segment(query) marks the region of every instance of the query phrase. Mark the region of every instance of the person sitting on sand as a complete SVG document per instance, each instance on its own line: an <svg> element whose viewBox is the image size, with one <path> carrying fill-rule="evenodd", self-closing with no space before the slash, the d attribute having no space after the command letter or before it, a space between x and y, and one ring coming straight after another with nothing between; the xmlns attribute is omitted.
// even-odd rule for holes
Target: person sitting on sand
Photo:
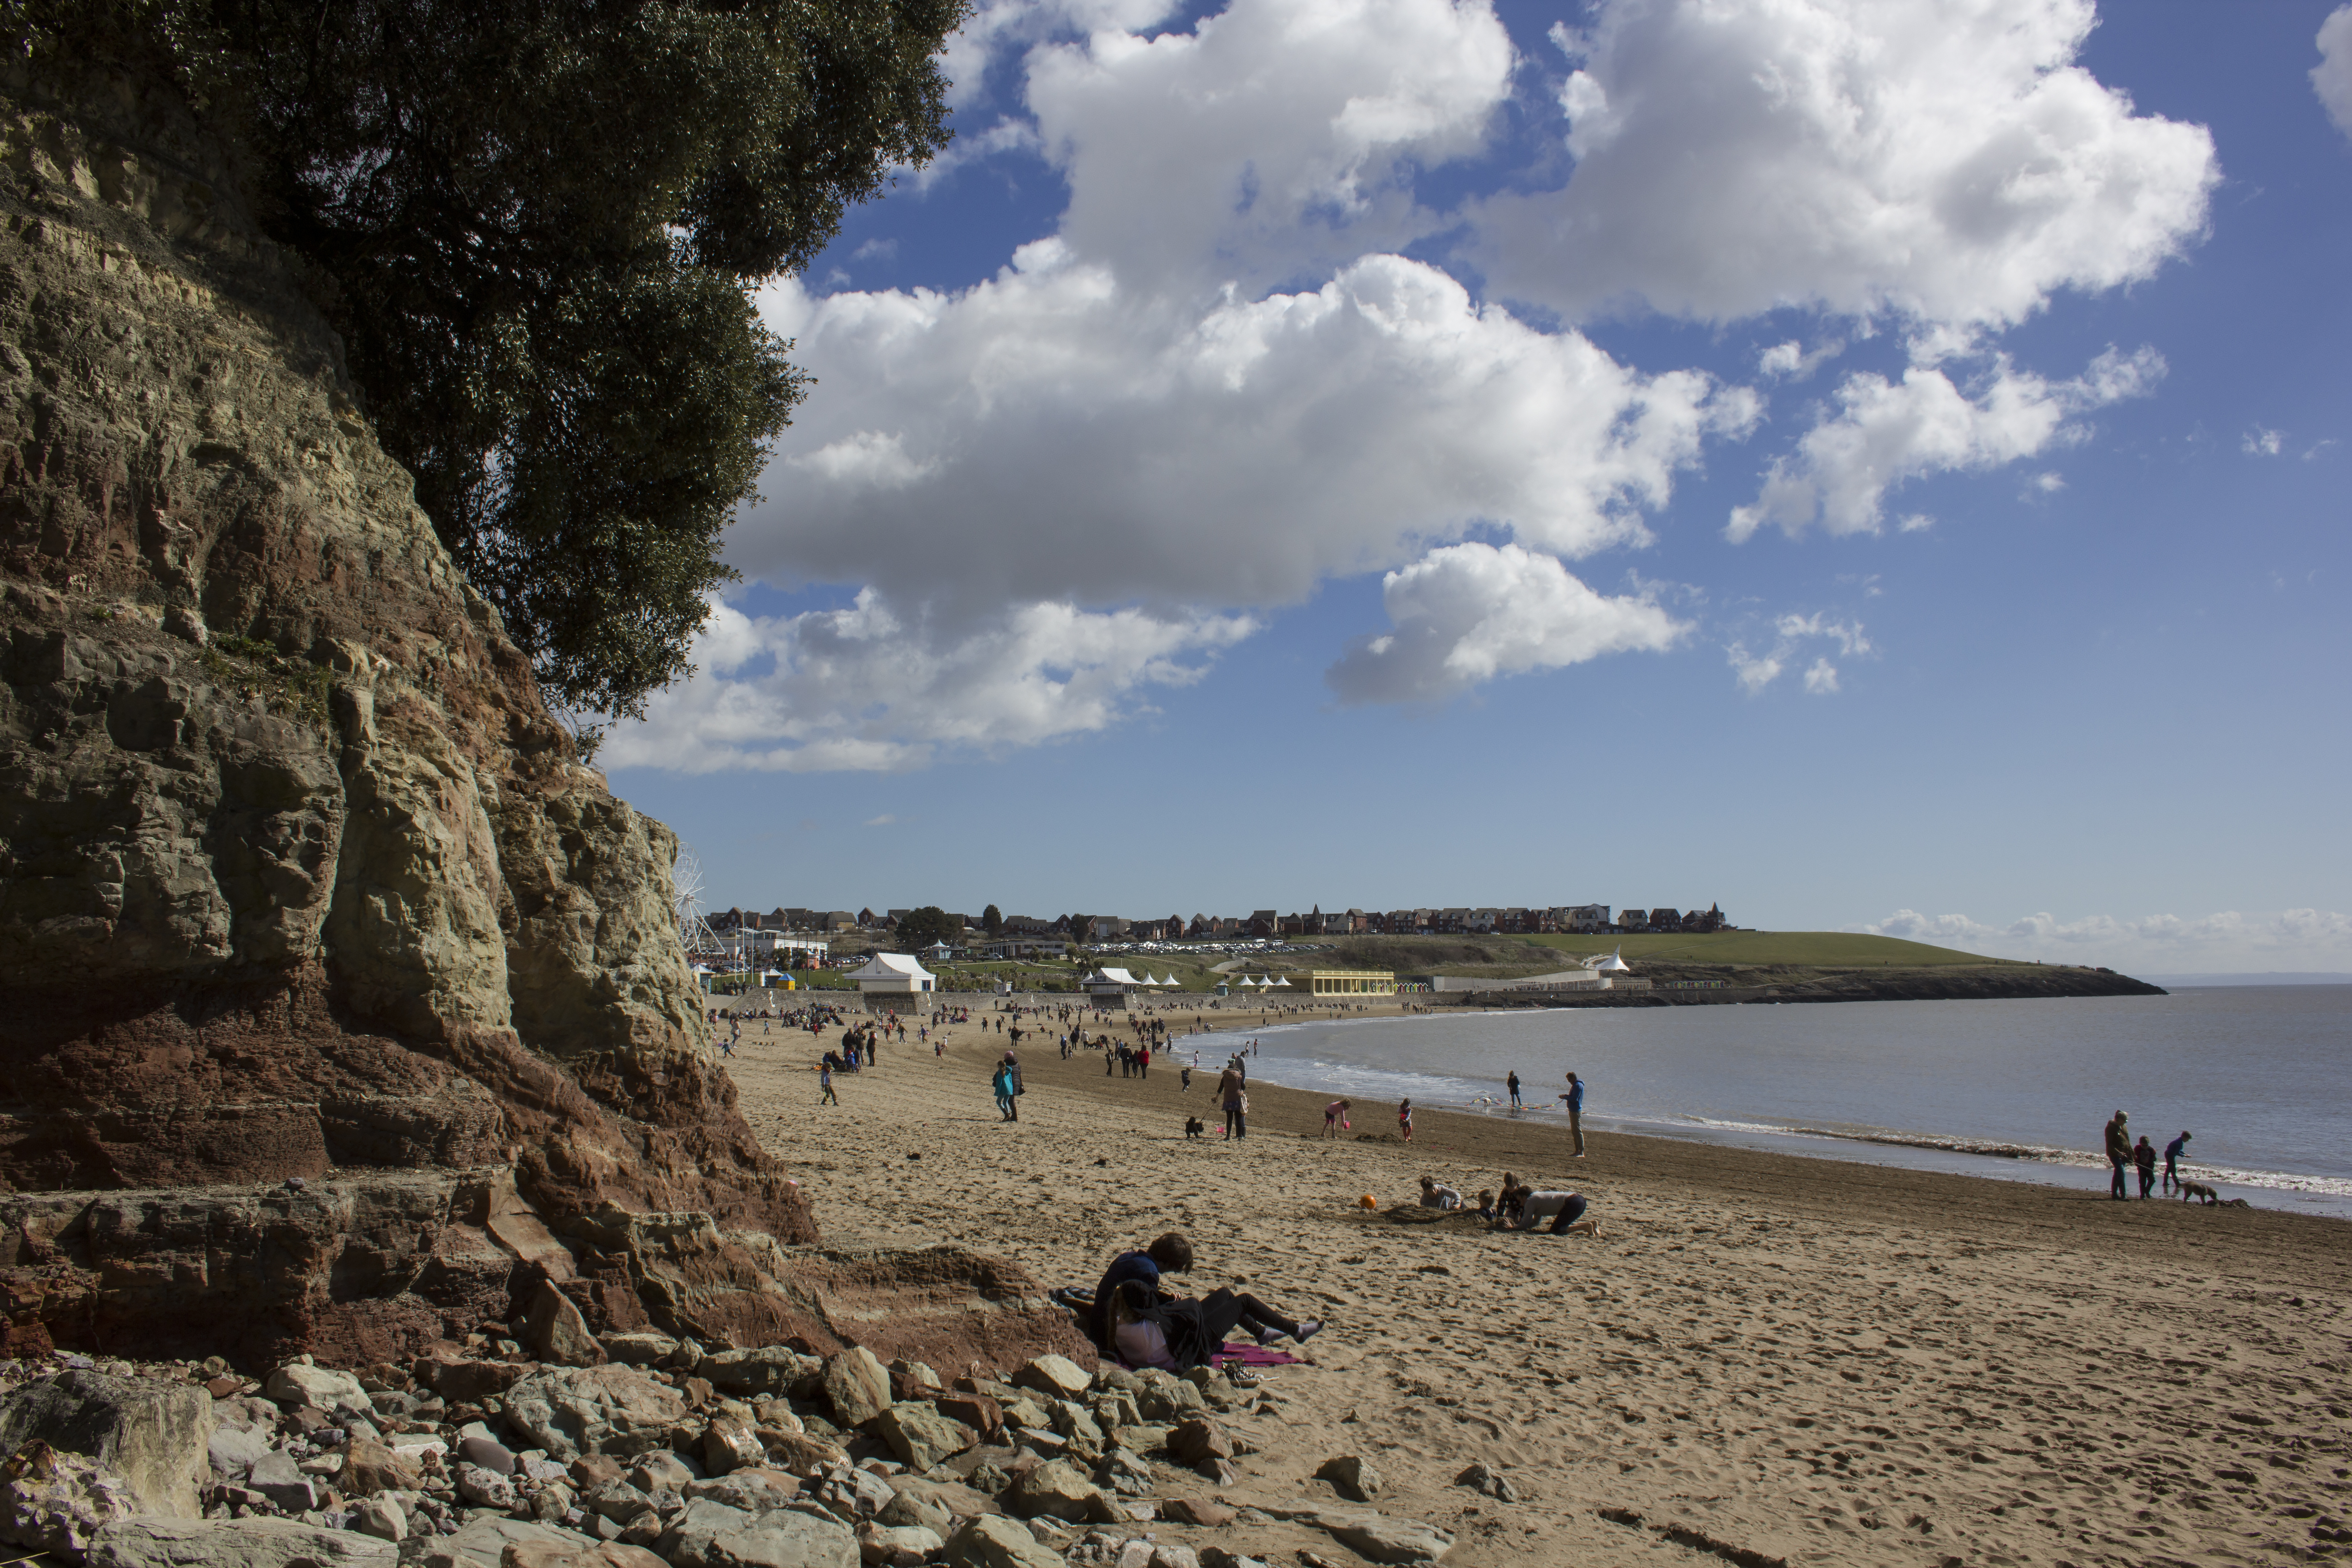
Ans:
<svg viewBox="0 0 2352 1568"><path fill-rule="evenodd" d="M1188 1238L1183 1234L1171 1232L1156 1238L1146 1249L1127 1251L1113 1258L1097 1288L1089 1318L1089 1337L1103 1353L1115 1354L1110 1304L1118 1288L1129 1281L1140 1281L1158 1290L1163 1274L1188 1274L1192 1266L1192 1251Z"/></svg>
<svg viewBox="0 0 2352 1568"><path fill-rule="evenodd" d="M1462 1207L1462 1198L1459 1190L1436 1182L1432 1176L1424 1175L1421 1179L1421 1206L1436 1209L1454 1210Z"/></svg>
<svg viewBox="0 0 2352 1568"><path fill-rule="evenodd" d="M1549 1221L1549 1233L1555 1235L1578 1234L1598 1238L1603 1237L1597 1218L1584 1218L1590 1203L1580 1194L1570 1191L1538 1191L1521 1185L1507 1197L1501 1228L1533 1231Z"/></svg>
<svg viewBox="0 0 2352 1568"><path fill-rule="evenodd" d="M1200 1300L1174 1296L1136 1279L1119 1285L1111 1303L1113 1354L1128 1365L1178 1372L1210 1363L1235 1327L1251 1333L1262 1346L1286 1335L1302 1344L1324 1327L1319 1320L1292 1320L1249 1295L1221 1287Z"/></svg>
<svg viewBox="0 0 2352 1568"><path fill-rule="evenodd" d="M1496 1217L1497 1211L1495 1192L1491 1189L1481 1189L1476 1195L1476 1211L1481 1217L1491 1220Z"/></svg>

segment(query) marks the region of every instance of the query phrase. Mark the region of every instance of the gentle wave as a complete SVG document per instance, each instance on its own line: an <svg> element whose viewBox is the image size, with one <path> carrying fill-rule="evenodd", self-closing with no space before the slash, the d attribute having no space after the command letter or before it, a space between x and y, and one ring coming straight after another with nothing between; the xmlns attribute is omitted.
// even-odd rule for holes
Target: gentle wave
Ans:
<svg viewBox="0 0 2352 1568"><path fill-rule="evenodd" d="M2105 1157L2093 1151L1868 1128L1840 1129L1677 1114L1666 1116L1612 1116L1607 1120L1630 1131L1638 1127L1668 1137L1698 1131L1769 1138L1815 1139L2094 1171L2105 1169ZM1527 1100L1517 1113L1488 1086L1472 1079L1318 1059L1277 1058L1271 1065L1284 1080L1251 1070L1268 1083L1327 1094L1390 1101L1411 1097L1420 1107L1488 1115L1548 1116L1565 1121L1561 1105ZM2183 1162L2180 1175L2203 1184L2352 1200L2352 1179ZM1254 1032L1260 1036L1297 1028L1299 1025L1267 1025ZM1288 1073L1299 1068L1311 1082L1287 1082Z"/></svg>

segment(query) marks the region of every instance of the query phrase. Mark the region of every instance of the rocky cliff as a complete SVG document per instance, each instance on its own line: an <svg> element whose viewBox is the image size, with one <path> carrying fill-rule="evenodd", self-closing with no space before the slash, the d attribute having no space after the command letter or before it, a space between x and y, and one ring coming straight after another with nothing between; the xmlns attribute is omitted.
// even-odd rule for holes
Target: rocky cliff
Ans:
<svg viewBox="0 0 2352 1568"><path fill-rule="evenodd" d="M176 97L117 78L0 79L0 1267L14 1343L104 1342L109 1349L289 1349L378 1359L509 1310L544 1275L593 1304L575 1253L643 1282L603 1250L617 1215L681 1213L785 1244L816 1239L805 1203L759 1147L710 1052L670 911L673 836L613 796L548 716L494 611L464 583L362 416L335 336L241 206L223 158ZM715 1264L716 1275L756 1297L773 1284L758 1266Z"/></svg>

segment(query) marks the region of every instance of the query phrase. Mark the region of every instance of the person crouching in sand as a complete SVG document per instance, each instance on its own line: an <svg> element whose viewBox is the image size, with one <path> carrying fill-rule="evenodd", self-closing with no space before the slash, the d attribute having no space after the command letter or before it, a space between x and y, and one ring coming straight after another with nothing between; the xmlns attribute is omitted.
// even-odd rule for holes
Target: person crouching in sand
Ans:
<svg viewBox="0 0 2352 1568"><path fill-rule="evenodd" d="M1349 1116L1352 1101L1342 1098L1327 1104L1324 1114L1323 1139L1336 1139L1340 1130L1350 1127Z"/></svg>
<svg viewBox="0 0 2352 1568"><path fill-rule="evenodd" d="M1520 1185L1506 1193L1498 1228L1531 1231L1542 1227L1553 1235L1575 1234L1604 1238L1597 1218L1585 1218L1590 1202L1580 1194L1570 1191L1538 1191Z"/></svg>

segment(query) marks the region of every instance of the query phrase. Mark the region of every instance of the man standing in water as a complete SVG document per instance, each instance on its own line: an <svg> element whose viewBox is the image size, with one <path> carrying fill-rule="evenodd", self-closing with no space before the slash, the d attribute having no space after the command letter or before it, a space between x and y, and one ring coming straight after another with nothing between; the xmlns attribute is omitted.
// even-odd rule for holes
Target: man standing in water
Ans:
<svg viewBox="0 0 2352 1568"><path fill-rule="evenodd" d="M1573 1157L1583 1158L1586 1152L1580 1122L1580 1115L1583 1100L1584 1086L1577 1073L1572 1071L1566 1074L1566 1079L1570 1087L1568 1092L1559 1097L1566 1103L1573 1142Z"/></svg>
<svg viewBox="0 0 2352 1568"><path fill-rule="evenodd" d="M2111 1198L2121 1201L2128 1201L2127 1172L2133 1164L2131 1137L2126 1125L2126 1113L2119 1110L2105 1128L2105 1148L2112 1169Z"/></svg>

